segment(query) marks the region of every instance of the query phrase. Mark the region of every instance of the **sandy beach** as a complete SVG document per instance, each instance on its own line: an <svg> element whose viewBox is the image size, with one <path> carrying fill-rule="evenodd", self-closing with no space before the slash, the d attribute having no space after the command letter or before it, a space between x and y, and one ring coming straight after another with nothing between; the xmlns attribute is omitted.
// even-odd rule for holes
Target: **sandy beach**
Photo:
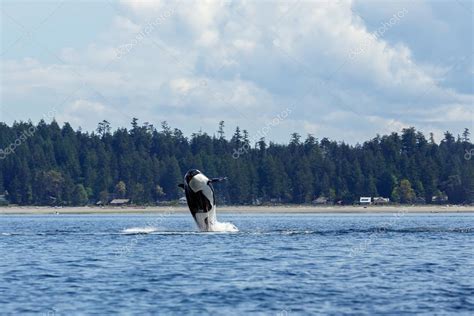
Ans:
<svg viewBox="0 0 474 316"><path fill-rule="evenodd" d="M339 213L343 214L390 213L404 212L409 213L455 213L474 212L474 206L444 205L405 206L407 205L389 206L321 206L299 205L280 205L276 206L218 206L218 213L286 213L290 214L301 213L326 213L335 214ZM21 207L16 206L10 207L0 207L0 215L4 215L25 214L29 215L40 214L114 214L118 213L125 214L181 213L185 213L189 212L186 206L178 205L180 206L169 206L135 207L131 206L127 207L62 207L58 208L29 206Z"/></svg>

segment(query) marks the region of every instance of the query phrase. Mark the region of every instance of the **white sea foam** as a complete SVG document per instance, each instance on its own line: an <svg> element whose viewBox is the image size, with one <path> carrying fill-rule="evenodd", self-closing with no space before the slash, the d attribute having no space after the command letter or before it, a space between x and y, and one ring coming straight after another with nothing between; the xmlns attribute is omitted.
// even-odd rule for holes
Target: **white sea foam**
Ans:
<svg viewBox="0 0 474 316"><path fill-rule="evenodd" d="M158 231L158 229L154 227L134 227L132 228L128 228L123 230L122 233L125 234L149 234Z"/></svg>
<svg viewBox="0 0 474 316"><path fill-rule="evenodd" d="M228 222L220 222L216 221L210 228L209 232L237 232L239 231L237 227L233 224Z"/></svg>

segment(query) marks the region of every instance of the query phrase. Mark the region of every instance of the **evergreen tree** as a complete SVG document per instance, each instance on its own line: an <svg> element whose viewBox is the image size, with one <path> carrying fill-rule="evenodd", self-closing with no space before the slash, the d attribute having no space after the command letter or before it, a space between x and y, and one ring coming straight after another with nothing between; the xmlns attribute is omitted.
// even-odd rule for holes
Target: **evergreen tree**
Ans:
<svg viewBox="0 0 474 316"><path fill-rule="evenodd" d="M390 197L393 190L396 184L396 179L389 171L385 170L380 176L378 179L377 184L377 190L381 197Z"/></svg>
<svg viewBox="0 0 474 316"><path fill-rule="evenodd" d="M120 181L116 184L115 189L115 193L119 196L117 197L124 198L126 196L127 190L125 182L121 181Z"/></svg>
<svg viewBox="0 0 474 316"><path fill-rule="evenodd" d="M402 203L411 203L415 201L416 196L415 192L412 187L410 181L406 179L402 179L404 180L401 180L399 185L395 188L393 193L392 194L392 199L396 201Z"/></svg>
<svg viewBox="0 0 474 316"><path fill-rule="evenodd" d="M72 201L73 205L86 205L88 201L88 195L86 191L86 190L82 184L77 184L75 186L72 198Z"/></svg>
<svg viewBox="0 0 474 316"><path fill-rule="evenodd" d="M224 139L225 131L224 133L225 124L224 126L224 121L220 121L219 124L218 132L219 138L220 139Z"/></svg>
<svg viewBox="0 0 474 316"><path fill-rule="evenodd" d="M469 143L470 141L470 132L468 128L465 128L462 135L463 136L462 141L463 139L463 142Z"/></svg>

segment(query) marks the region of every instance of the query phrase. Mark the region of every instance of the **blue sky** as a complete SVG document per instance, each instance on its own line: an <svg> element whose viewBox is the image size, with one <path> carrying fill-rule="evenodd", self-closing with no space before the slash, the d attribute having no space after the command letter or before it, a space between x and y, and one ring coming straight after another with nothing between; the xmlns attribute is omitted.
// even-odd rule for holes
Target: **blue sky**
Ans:
<svg viewBox="0 0 474 316"><path fill-rule="evenodd" d="M188 135L199 130L214 134L220 120L226 121L226 133L230 136L237 125L255 135L263 133L269 141L287 142L292 132L356 143L412 125L426 133L434 132L438 141L446 129L458 134L466 127L474 129L473 5L473 1L273 1L251 2L224 0L220 1L47 1L1 1L1 120L11 124L15 120L55 119L91 131L105 118L115 127L128 126L133 116L158 126L164 119ZM292 112L283 119L277 117L288 108Z"/></svg>

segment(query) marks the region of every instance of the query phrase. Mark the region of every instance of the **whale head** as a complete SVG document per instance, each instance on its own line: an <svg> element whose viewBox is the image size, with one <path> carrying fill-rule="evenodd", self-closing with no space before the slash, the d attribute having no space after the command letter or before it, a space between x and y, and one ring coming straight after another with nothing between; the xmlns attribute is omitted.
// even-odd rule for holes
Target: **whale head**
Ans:
<svg viewBox="0 0 474 316"><path fill-rule="evenodd" d="M199 174L202 174L199 170L195 169L190 169L185 175L184 180L188 185L192 178Z"/></svg>

